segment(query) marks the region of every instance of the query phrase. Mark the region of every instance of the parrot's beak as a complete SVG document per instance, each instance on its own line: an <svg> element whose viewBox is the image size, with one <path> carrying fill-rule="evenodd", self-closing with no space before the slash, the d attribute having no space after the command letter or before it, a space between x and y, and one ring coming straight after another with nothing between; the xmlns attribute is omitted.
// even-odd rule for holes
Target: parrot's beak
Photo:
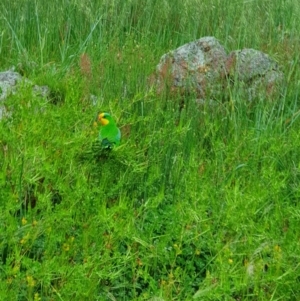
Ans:
<svg viewBox="0 0 300 301"><path fill-rule="evenodd" d="M99 124L97 123L100 122L103 126L108 124L109 122L108 120L104 118L105 114L106 113L98 113L96 117L95 123Z"/></svg>

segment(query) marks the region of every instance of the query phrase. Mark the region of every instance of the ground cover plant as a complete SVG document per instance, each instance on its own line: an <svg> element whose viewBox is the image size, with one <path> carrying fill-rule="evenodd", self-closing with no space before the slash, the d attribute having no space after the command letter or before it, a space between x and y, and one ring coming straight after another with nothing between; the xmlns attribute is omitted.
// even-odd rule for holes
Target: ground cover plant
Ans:
<svg viewBox="0 0 300 301"><path fill-rule="evenodd" d="M253 300L300 300L299 248L300 238L299 182L300 178L300 131L298 95L299 87L299 22L300 6L297 0L223 1L174 0L158 1L135 0L71 1L5 1L0 2L0 66L3 71L15 65L16 70L37 84L50 86L51 92L47 99L33 93L25 83L18 93L5 100L8 116L0 121L0 300ZM263 99L248 103L232 90L228 99L217 100L214 106L197 104L193 95L157 95L148 82L161 55L174 48L204 36L216 36L229 51L247 47L262 50L278 61L286 77L286 87L279 101L267 102ZM106 156L95 156L93 144L99 133L92 124L98 111L108 111L113 115L122 133L122 143Z"/></svg>

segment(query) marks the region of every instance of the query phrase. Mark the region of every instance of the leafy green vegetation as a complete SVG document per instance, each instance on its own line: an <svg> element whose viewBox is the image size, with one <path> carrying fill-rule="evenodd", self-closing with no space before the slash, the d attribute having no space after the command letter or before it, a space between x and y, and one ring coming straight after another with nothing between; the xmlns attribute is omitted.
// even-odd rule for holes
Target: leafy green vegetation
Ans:
<svg viewBox="0 0 300 301"><path fill-rule="evenodd" d="M4 101L9 116L0 121L0 300L225 300L300 300L300 269L299 264L300 234L300 129L298 99L299 83L299 20L300 6L298 1L264 0L243 1L195 0L181 1L111 0L13 1L3 0L0 5L0 66L3 71L14 65L17 71L39 85L48 85L52 93L47 99L32 94L31 88L24 85L18 93ZM216 36L228 51L247 47L259 49L271 55L282 67L287 80L287 89L278 103L260 101L250 104L233 93L228 101L221 100L214 106L197 104L192 96L156 95L147 82L162 54L183 44L204 36ZM98 136L93 124L97 111L108 111L114 117L123 134L121 144L106 156L90 156L93 143Z"/></svg>

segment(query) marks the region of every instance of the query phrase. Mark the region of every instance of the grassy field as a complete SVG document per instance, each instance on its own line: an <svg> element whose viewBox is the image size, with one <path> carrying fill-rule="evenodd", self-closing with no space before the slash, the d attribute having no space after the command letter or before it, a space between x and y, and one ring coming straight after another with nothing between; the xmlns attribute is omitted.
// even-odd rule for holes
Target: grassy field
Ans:
<svg viewBox="0 0 300 301"><path fill-rule="evenodd" d="M4 101L11 116L0 121L0 300L66 301L71 300L147 300L156 301L179 300L252 300L300 300L300 116L298 96L300 84L299 57L300 5L298 0L186 0L149 1L145 0L80 0L29 1L3 0L0 4L0 66L3 71L15 65L17 71L39 85L48 85L52 91L48 99L32 95L30 87L23 85L18 93ZM287 81L287 86L280 101L272 103L262 100L249 104L237 94L213 107L197 105L192 96L185 97L185 107L181 109L182 96L156 95L146 84L162 54L203 36L215 36L230 51L243 48L254 48L266 52L281 65ZM82 154L88 154L98 134L92 126L97 111L108 111L114 116L122 132L122 143L107 158L82 160ZM90 94L98 97L91 102Z"/></svg>

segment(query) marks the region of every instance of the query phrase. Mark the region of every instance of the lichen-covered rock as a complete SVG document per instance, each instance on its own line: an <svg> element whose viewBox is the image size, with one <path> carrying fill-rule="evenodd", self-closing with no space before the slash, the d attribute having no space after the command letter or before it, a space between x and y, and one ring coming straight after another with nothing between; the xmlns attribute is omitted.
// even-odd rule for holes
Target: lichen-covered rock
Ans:
<svg viewBox="0 0 300 301"><path fill-rule="evenodd" d="M261 99L275 99L280 97L284 83L284 75L280 70L276 62L266 54L260 51L252 49L246 49L233 51L227 56L224 48L215 37L204 37L200 39L184 45L162 56L159 63L156 68L156 72L151 82L155 87L158 93L165 92L173 92L183 94L195 94L198 103L209 103L229 97L232 92L237 93L240 99L248 100Z"/></svg>
<svg viewBox="0 0 300 301"><path fill-rule="evenodd" d="M277 63L266 54L260 51L252 49L235 50L229 54L226 64L227 75L230 81L231 85L234 85L234 88L238 89L238 92L249 100L252 100L258 98L267 99L273 99L279 96L284 83L284 75L279 69Z"/></svg>
<svg viewBox="0 0 300 301"><path fill-rule="evenodd" d="M155 81L155 85L159 93L164 91L166 89L172 92L187 93L193 93L200 99L208 97L217 97L222 89L225 71L225 65L227 57L224 47L220 44L216 38L212 37L204 37L200 39L184 45L162 56L156 70Z"/></svg>
<svg viewBox="0 0 300 301"><path fill-rule="evenodd" d="M32 91L36 94L41 96L44 97L48 96L49 92L49 90L48 86L42 86L34 85L31 81L26 78L22 77L19 73L12 70L10 70L6 71L0 72L0 101L5 99L11 94L17 93L16 92L21 82L22 82L32 87Z"/></svg>
<svg viewBox="0 0 300 301"><path fill-rule="evenodd" d="M2 100L6 98L10 93L14 93L16 89L17 84L22 78L22 77L19 73L9 70L8 71L0 72L0 100Z"/></svg>
<svg viewBox="0 0 300 301"><path fill-rule="evenodd" d="M22 76L18 73L11 70L7 70L9 71L0 72L0 121L6 115L7 115L6 109L4 105L4 101L10 94L15 92L17 84L22 78Z"/></svg>
<svg viewBox="0 0 300 301"><path fill-rule="evenodd" d="M33 88L33 92L37 95L41 96L42 97L48 97L50 93L50 90L48 86L44 85L42 86L34 85Z"/></svg>
<svg viewBox="0 0 300 301"><path fill-rule="evenodd" d="M5 100L9 95L17 93L19 87L21 83L25 84L31 87L34 94L39 96L46 97L49 95L49 88L46 86L42 86L34 85L31 81L27 79L22 77L19 73L14 71L15 70L9 70L1 72L0 73L0 120L7 114L6 111L4 103L5 103Z"/></svg>

